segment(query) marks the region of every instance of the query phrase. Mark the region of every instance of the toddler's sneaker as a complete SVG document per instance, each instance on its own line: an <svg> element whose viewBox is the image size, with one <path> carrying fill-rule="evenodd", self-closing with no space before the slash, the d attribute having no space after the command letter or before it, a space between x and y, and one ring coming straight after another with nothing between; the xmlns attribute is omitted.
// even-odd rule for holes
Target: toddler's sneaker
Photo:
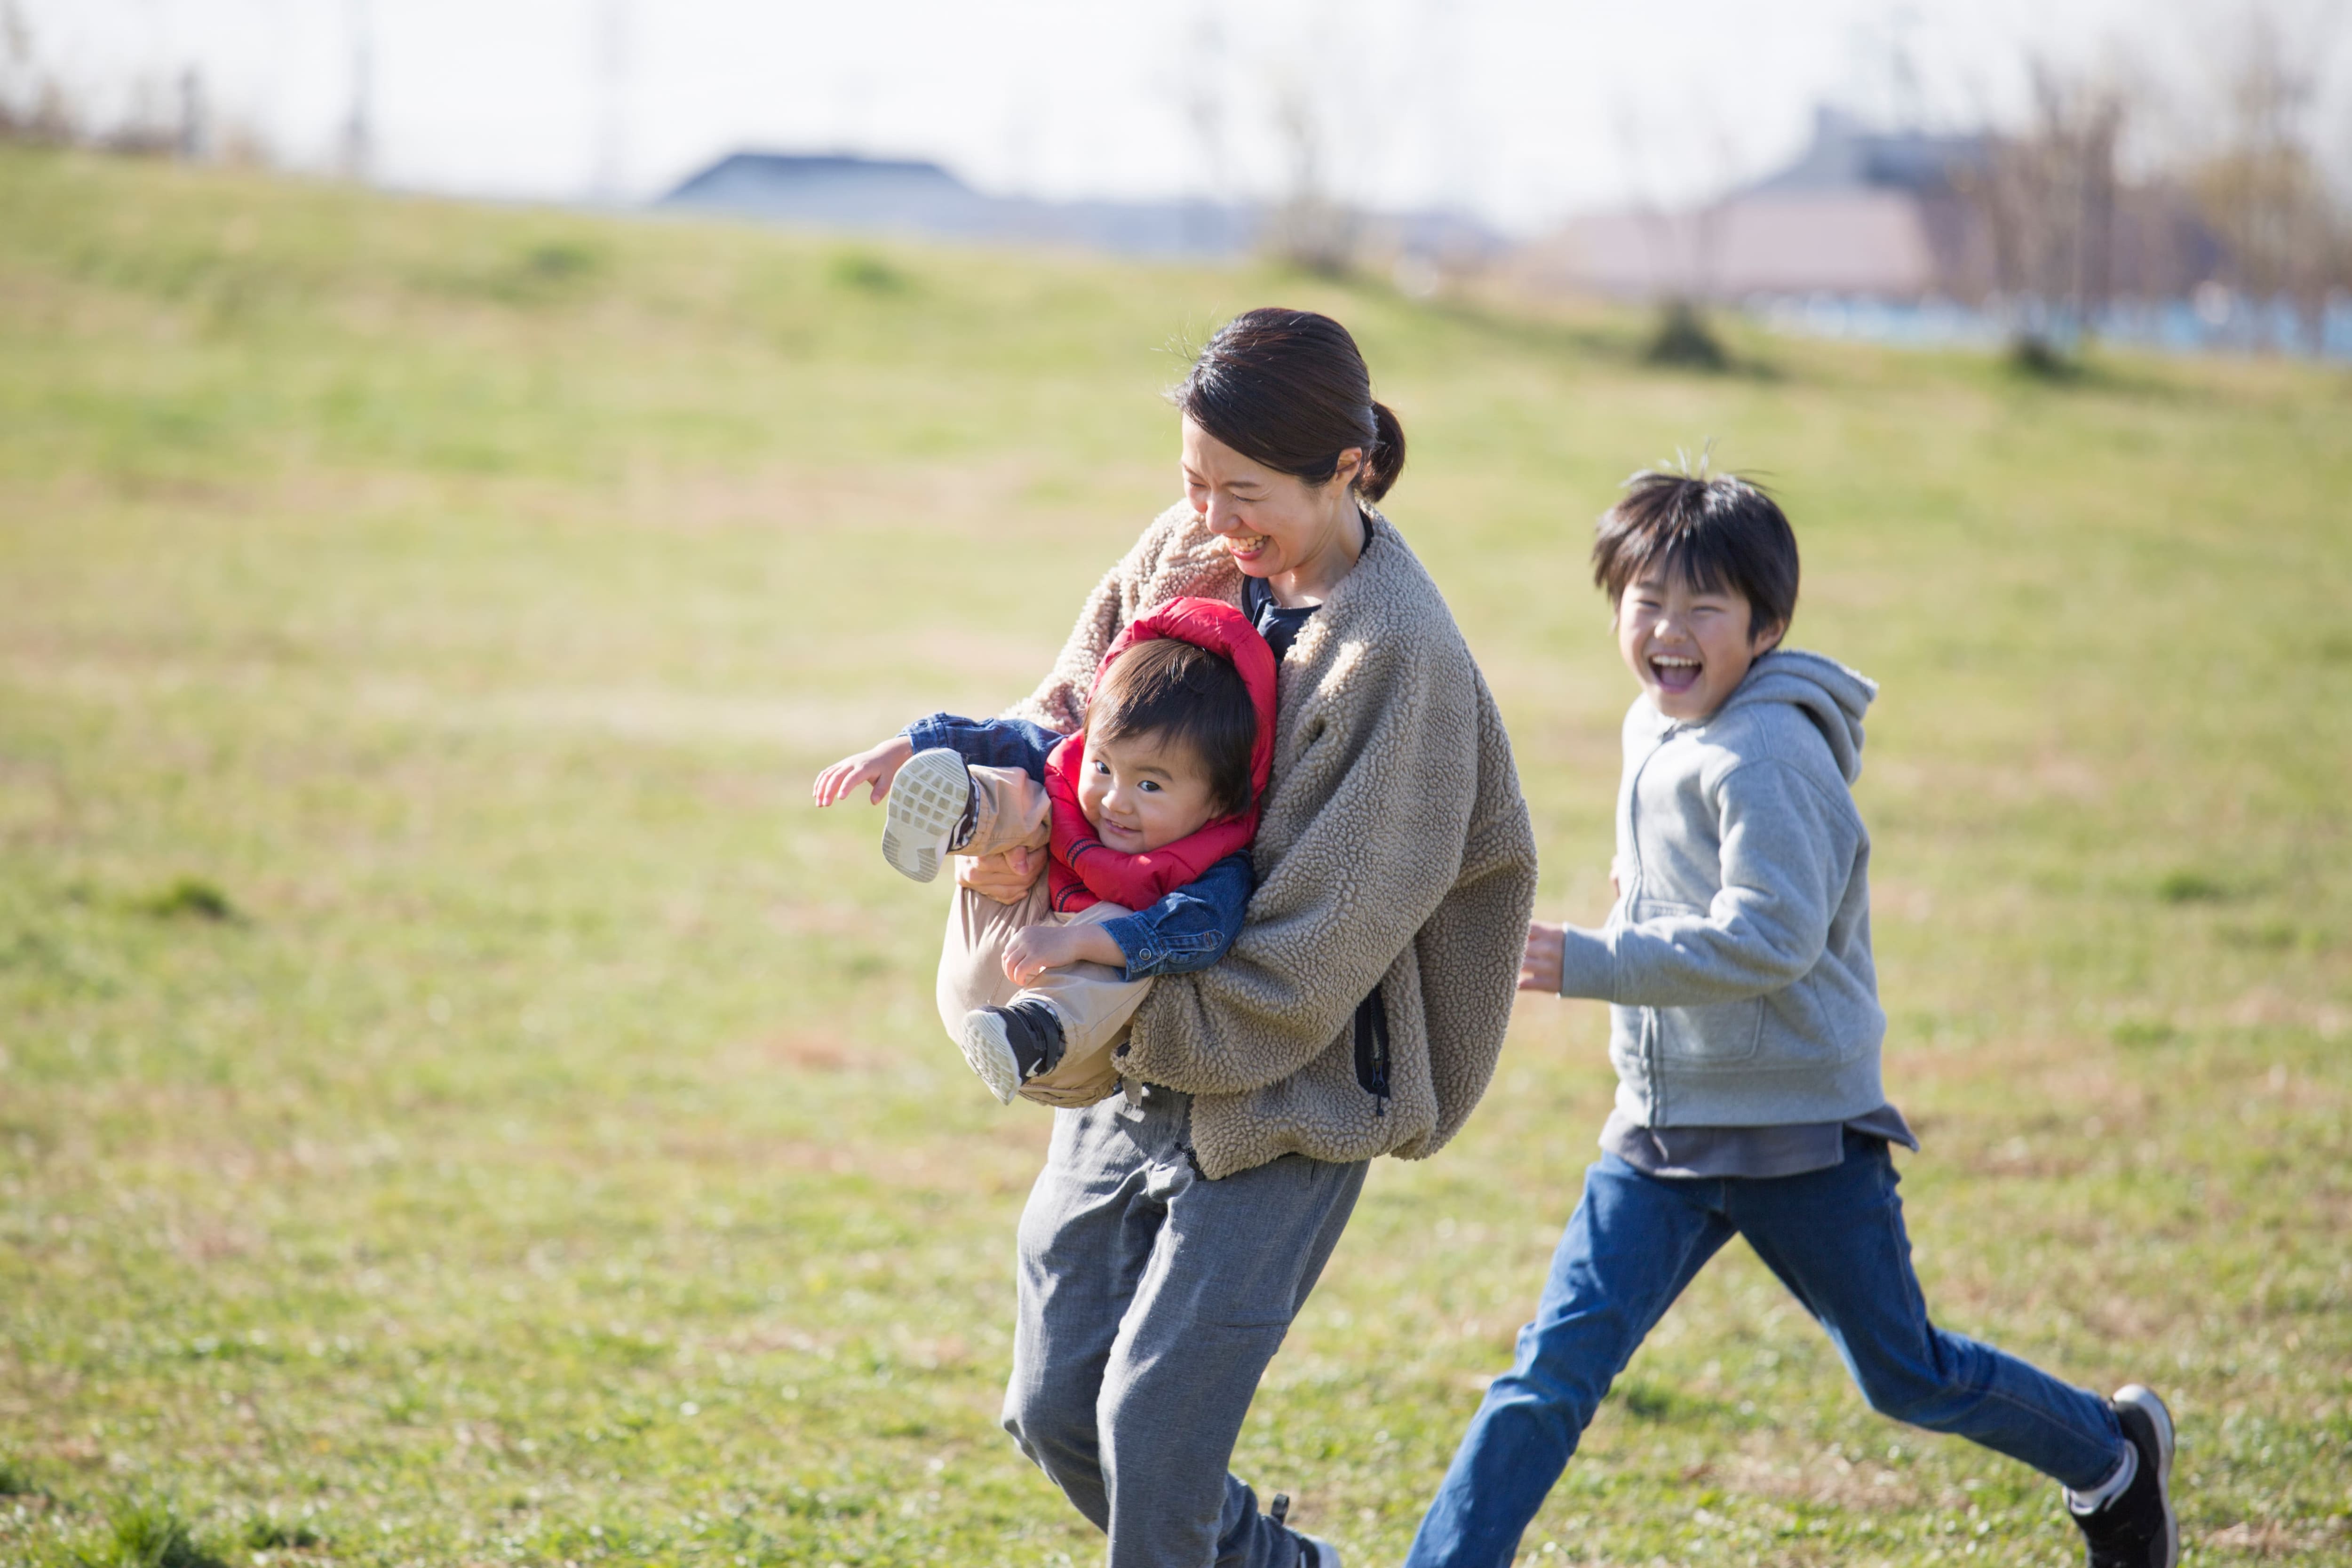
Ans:
<svg viewBox="0 0 2352 1568"><path fill-rule="evenodd" d="M1009 1006L980 1008L966 1014L960 1042L966 1061L1003 1103L1009 1104L1016 1096L1020 1084L1056 1065L1063 1049L1063 1025L1048 1002L1032 996L1016 1001Z"/></svg>
<svg viewBox="0 0 2352 1568"><path fill-rule="evenodd" d="M2070 1489L2067 1495L2068 1510L2086 1540L2086 1568L2175 1568L2179 1560L2179 1526L2169 1495L2169 1479L2175 1446L2174 1427L2166 1405L2151 1390L2135 1384L2118 1391L2110 1403L2131 1448L2113 1486L2116 1488L2086 1510Z"/></svg>
<svg viewBox="0 0 2352 1568"><path fill-rule="evenodd" d="M919 883L933 880L971 807L972 790L969 773L961 755L950 748L936 748L917 753L898 770L887 798L882 842L883 858L897 870Z"/></svg>

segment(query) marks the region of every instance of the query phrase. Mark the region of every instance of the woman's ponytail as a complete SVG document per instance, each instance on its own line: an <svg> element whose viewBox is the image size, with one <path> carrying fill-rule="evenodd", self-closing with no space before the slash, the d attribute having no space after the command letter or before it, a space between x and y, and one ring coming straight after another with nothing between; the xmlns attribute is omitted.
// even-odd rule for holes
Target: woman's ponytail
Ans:
<svg viewBox="0 0 2352 1568"><path fill-rule="evenodd" d="M1375 401L1370 405L1377 432L1374 445L1367 450L1356 488L1365 501L1376 503L1387 493L1402 472L1406 456L1406 442L1402 425L1394 412L1387 405Z"/></svg>

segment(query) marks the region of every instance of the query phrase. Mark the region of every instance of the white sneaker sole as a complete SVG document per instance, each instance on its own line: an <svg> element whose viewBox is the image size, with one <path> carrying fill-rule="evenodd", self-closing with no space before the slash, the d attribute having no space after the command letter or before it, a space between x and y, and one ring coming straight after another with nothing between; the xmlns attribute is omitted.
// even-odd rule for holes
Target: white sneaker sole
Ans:
<svg viewBox="0 0 2352 1568"><path fill-rule="evenodd" d="M968 1065L1002 1103L1010 1104L1016 1096L1020 1081L1018 1066L1001 1015L981 1008L966 1014L959 1043Z"/></svg>
<svg viewBox="0 0 2352 1568"><path fill-rule="evenodd" d="M2158 1469L2160 1495L2164 1499L2166 1535L2163 1568L2176 1568L2180 1557L2179 1522L2171 1503L2169 1485L2176 1442L2174 1426L2167 1406L2156 1394L2143 1385L2130 1384L2118 1391L2113 1397L2114 1405L2137 1408L2150 1418L2158 1436Z"/></svg>
<svg viewBox="0 0 2352 1568"><path fill-rule="evenodd" d="M935 879L948 852L948 845L969 806L971 784L961 756L950 749L940 748L918 753L898 771L888 798L881 847L886 861L903 875L920 883Z"/></svg>

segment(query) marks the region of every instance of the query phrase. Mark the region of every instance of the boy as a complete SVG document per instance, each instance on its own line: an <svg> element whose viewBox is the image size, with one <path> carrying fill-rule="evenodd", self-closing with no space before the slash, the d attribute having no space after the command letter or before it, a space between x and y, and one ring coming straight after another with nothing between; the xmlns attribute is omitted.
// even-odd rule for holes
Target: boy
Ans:
<svg viewBox="0 0 2352 1568"><path fill-rule="evenodd" d="M1881 1014L1868 936L1867 837L1851 797L1873 683L1816 654L1778 650L1796 604L1799 571L1794 534L1776 503L1740 479L1640 473L1600 524L1592 556L1596 584L1611 595L1621 653L1642 689L1625 721L1612 913L1601 930L1531 923L1520 988L1610 1001L1618 1099L1513 1368L1491 1384L1414 1542L1408 1565L1506 1565L1605 1393L1648 1331L1717 1248L1739 1234L1827 1331L1874 1409L1932 1430L1957 1433L2032 1465L2061 1482L2093 1568L2173 1568L2179 1552L2168 1488L2173 1431L2163 1402L2136 1384L2106 1401L1929 1322L1912 1268L1887 1143L1917 1144L1880 1087Z"/></svg>
<svg viewBox="0 0 2352 1568"><path fill-rule="evenodd" d="M1048 870L1021 903L1009 906L961 888L951 913L936 989L942 1019L971 1066L1003 1103L1019 1096L1052 1105L1088 1105L1109 1095L1120 1082L1112 1052L1155 974L1193 973L1221 960L1238 933L1254 883L1247 852L1271 763L1276 665L1268 645L1241 612L1214 601L1187 597L1139 618L1104 655L1082 731L1067 738L1022 720L968 721L941 713L910 725L898 737L829 767L815 783L816 804L829 806L862 782L889 800L882 843L886 861L917 881L930 881L949 852L980 856L1019 847L1047 850Z"/></svg>

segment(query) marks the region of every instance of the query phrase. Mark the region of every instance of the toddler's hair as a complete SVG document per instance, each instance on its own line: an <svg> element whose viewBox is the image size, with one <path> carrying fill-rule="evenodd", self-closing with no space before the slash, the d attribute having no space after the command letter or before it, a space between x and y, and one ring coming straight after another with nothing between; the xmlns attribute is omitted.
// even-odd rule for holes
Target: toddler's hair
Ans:
<svg viewBox="0 0 2352 1568"><path fill-rule="evenodd" d="M1256 711L1246 684L1230 659L1180 638L1162 637L1132 646L1113 663L1091 701L1086 725L1090 734L1110 741L1150 735L1188 747L1206 774L1218 816L1233 816L1248 809L1253 797L1251 759L1256 737Z"/></svg>
<svg viewBox="0 0 2352 1568"><path fill-rule="evenodd" d="M1599 520L1591 557L1595 584L1608 595L1614 610L1627 587L1654 564L1700 592L1738 591L1750 605L1750 637L1776 626L1785 631L1792 619L1798 595L1801 565L1794 532L1780 507L1763 489L1735 475L1706 476L1644 469L1625 482L1623 498Z"/></svg>

